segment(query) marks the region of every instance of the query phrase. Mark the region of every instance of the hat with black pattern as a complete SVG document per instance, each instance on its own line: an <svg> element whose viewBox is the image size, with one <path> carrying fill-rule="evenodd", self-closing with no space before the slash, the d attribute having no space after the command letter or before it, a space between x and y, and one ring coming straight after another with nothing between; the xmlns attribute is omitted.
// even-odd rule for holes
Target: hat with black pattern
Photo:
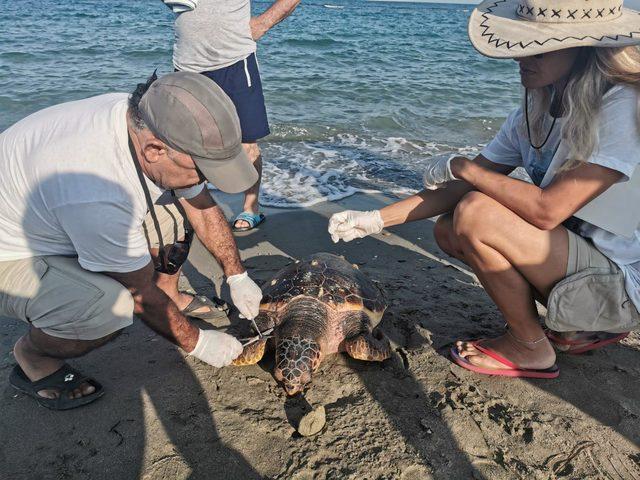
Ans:
<svg viewBox="0 0 640 480"><path fill-rule="evenodd" d="M640 44L640 12L623 7L623 0L487 0L475 8L470 18L468 28L470 40L475 48L484 55L495 58L514 58L530 56L563 49L582 46L603 47L617 47Z"/></svg>

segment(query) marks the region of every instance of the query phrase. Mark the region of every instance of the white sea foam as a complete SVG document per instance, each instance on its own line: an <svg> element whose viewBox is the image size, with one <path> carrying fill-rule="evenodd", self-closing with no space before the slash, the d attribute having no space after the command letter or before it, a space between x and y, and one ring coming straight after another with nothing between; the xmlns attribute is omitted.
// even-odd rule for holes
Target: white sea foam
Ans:
<svg viewBox="0 0 640 480"><path fill-rule="evenodd" d="M306 207L325 201L336 201L358 193L371 193L378 192L397 195L414 193L421 188L421 177L425 160L440 156L448 156L453 153L473 157L479 153L480 148L476 146L459 147L398 137L383 138L343 133L321 140L307 141L285 140L281 137L274 141L261 144L264 160L263 180L260 203L265 206L288 208L299 208Z"/></svg>
<svg viewBox="0 0 640 480"><path fill-rule="evenodd" d="M325 4L323 5L325 8L334 9L342 9L346 8L344 6L329 4Z"/></svg>

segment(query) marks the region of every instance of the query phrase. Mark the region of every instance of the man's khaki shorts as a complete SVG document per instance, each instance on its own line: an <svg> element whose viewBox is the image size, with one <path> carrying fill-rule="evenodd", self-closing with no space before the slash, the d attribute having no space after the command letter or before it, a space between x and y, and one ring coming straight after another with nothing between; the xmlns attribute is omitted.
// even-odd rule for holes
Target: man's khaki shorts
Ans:
<svg viewBox="0 0 640 480"><path fill-rule="evenodd" d="M0 263L0 316L20 319L54 337L76 340L95 340L132 325L134 302L128 290L117 281L105 275L88 271L82 268L75 257L45 256ZM168 245L184 238L184 219L174 205L156 206L156 214L159 222L164 244ZM159 238L148 214L144 227L151 248L157 248Z"/></svg>
<svg viewBox="0 0 640 480"><path fill-rule="evenodd" d="M547 305L547 326L557 332L582 331L603 331L615 333L625 332L640 327L640 315L626 292L624 275L618 266L604 255L588 240L568 230L569 242L568 262L566 277L557 284L550 293Z"/></svg>
<svg viewBox="0 0 640 480"><path fill-rule="evenodd" d="M184 216L184 212L179 211L177 207L172 203L167 205L156 205L155 210L163 240L164 246L169 245L184 239L185 233L186 220ZM159 244L157 232L150 214L148 214L143 225L143 229L150 248L158 248Z"/></svg>

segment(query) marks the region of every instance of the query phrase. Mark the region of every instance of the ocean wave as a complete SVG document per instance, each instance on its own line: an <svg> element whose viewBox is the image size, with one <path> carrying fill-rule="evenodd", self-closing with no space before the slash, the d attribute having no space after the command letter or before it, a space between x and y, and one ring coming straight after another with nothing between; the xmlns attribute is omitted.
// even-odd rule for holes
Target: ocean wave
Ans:
<svg viewBox="0 0 640 480"><path fill-rule="evenodd" d="M323 4L323 7L330 9L343 9L346 7L339 5L327 4Z"/></svg>
<svg viewBox="0 0 640 480"><path fill-rule="evenodd" d="M425 160L439 156L448 156L454 153L473 157L479 152L480 146L469 146L457 147L438 143L400 137L378 137L346 132L311 141L266 141L261 146L264 158L261 204L265 206L284 208L305 208L322 202L340 200L358 193L381 193L397 195L416 193L421 187L421 178Z"/></svg>

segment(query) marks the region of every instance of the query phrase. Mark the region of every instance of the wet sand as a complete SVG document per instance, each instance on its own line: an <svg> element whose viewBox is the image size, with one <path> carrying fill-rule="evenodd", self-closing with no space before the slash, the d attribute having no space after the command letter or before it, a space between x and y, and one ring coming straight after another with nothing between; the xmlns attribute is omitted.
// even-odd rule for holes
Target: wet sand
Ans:
<svg viewBox="0 0 640 480"><path fill-rule="evenodd" d="M293 259L324 251L343 255L381 285L390 303L380 327L394 343L394 356L382 364L369 364L338 355L325 359L304 398L287 398L270 373L270 357L257 366L216 369L184 355L138 321L113 342L71 364L101 381L108 393L96 403L74 411L54 412L38 407L34 401L12 389L6 380L15 361L11 352L14 341L27 330L25 325L15 320L0 320L0 479L350 479L640 479L640 334L633 334L622 343L584 356L559 356L561 375L557 380L519 380L477 376L451 364L446 353L454 339L490 336L502 331L501 315L466 267L447 257L435 246L430 220L397 227L371 238L334 246L326 232L327 216L344 208L373 209L391 200L382 196L358 195L340 202L318 205L307 210L266 210L268 218L259 230L237 237L247 266L255 280L264 281ZM213 260L196 244L185 272L184 285L209 294L219 291L221 272ZM326 410L326 426L314 437L300 437L295 428L304 413L320 405ZM239 199L223 197L220 202L227 209Z"/></svg>

